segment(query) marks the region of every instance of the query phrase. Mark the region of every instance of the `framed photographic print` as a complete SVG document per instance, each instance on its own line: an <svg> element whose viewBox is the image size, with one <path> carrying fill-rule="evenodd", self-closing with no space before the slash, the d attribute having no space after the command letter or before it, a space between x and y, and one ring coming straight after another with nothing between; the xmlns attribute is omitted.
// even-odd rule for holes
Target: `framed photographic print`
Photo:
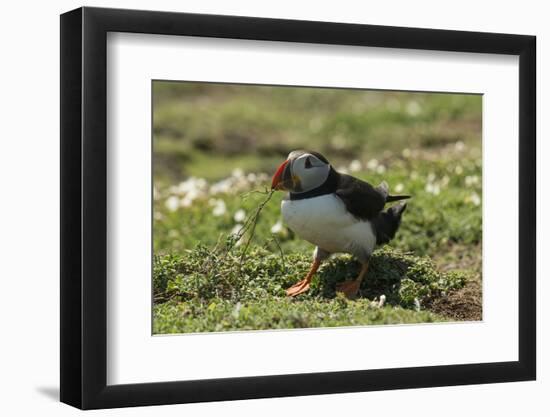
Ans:
<svg viewBox="0 0 550 417"><path fill-rule="evenodd" d="M83 8L61 15L61 401L85 409L531 380L536 376L535 257L535 37L529 36L243 17L93 8Z"/></svg>

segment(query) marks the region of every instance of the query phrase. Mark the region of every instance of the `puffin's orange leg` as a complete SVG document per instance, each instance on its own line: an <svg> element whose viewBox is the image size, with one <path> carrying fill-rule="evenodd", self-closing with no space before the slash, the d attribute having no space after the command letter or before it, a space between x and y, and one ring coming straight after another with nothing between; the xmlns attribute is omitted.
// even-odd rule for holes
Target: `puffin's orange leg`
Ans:
<svg viewBox="0 0 550 417"><path fill-rule="evenodd" d="M344 293L347 298L354 298L357 294L359 290L362 281L368 270L368 262L363 264L363 265L358 276L355 280L342 282L336 286L336 291Z"/></svg>
<svg viewBox="0 0 550 417"><path fill-rule="evenodd" d="M286 290L287 296L296 296L305 292L310 288L310 283L314 275L319 268L321 261L317 259L315 259L309 271L304 279L298 282L291 287Z"/></svg>

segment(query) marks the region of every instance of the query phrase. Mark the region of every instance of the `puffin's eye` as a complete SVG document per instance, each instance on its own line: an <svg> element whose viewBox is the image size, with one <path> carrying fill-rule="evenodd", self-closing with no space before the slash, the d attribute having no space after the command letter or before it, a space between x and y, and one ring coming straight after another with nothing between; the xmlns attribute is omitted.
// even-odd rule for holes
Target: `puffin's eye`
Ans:
<svg viewBox="0 0 550 417"><path fill-rule="evenodd" d="M305 161L305 163L304 167L307 169L311 168L312 166L311 162L310 157L307 157Z"/></svg>

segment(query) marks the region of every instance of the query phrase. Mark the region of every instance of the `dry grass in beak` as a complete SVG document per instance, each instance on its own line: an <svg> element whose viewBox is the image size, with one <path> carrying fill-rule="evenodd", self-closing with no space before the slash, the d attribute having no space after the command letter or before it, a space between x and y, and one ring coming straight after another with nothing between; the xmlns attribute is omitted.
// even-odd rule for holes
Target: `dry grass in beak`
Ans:
<svg viewBox="0 0 550 417"><path fill-rule="evenodd" d="M241 198L246 199L249 194L256 193L264 194L267 196L245 220L240 230L228 240L226 247L226 254L232 251L240 240L248 233L249 236L242 250L240 258L240 265L242 265L244 261L251 242L253 240L256 227L261 212L270 200L275 192L275 189L269 190L265 189L264 191L258 190L254 190L243 194Z"/></svg>

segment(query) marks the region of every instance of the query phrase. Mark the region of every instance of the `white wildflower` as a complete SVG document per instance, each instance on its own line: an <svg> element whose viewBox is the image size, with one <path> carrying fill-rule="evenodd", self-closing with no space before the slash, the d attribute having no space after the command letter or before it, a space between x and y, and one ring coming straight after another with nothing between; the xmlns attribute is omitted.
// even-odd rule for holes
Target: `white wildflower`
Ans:
<svg viewBox="0 0 550 417"><path fill-rule="evenodd" d="M239 317L240 311L242 308L242 304L239 302L238 301L233 310L231 314L234 319L238 319Z"/></svg>
<svg viewBox="0 0 550 417"><path fill-rule="evenodd" d="M383 165L378 165L376 169L376 173L381 174L382 174L386 171L386 167Z"/></svg>
<svg viewBox="0 0 550 417"><path fill-rule="evenodd" d="M269 181L271 177L268 174L264 173L261 173L257 174L257 182L261 183L267 181L268 179Z"/></svg>
<svg viewBox="0 0 550 417"><path fill-rule="evenodd" d="M370 159L367 164L367 168L370 170L375 170L378 166L379 164L377 159Z"/></svg>
<svg viewBox="0 0 550 417"><path fill-rule="evenodd" d="M192 205L194 198L191 196L186 196L180 200L180 206L184 208L189 207Z"/></svg>
<svg viewBox="0 0 550 417"><path fill-rule="evenodd" d="M403 192L404 188L404 185L402 183L398 183L395 187L394 189L396 193L400 193Z"/></svg>
<svg viewBox="0 0 550 417"><path fill-rule="evenodd" d="M232 235L239 235L243 227L243 225L241 224L236 224L232 229L230 233Z"/></svg>
<svg viewBox="0 0 550 417"><path fill-rule="evenodd" d="M481 200L480 196L476 193L475 192L470 195L470 196L466 198L466 202L469 202L476 206L478 206L481 204Z"/></svg>
<svg viewBox="0 0 550 417"><path fill-rule="evenodd" d="M232 176L236 178L240 178L244 176L244 171L240 168L235 168L232 172Z"/></svg>
<svg viewBox="0 0 550 417"><path fill-rule="evenodd" d="M238 223L242 222L244 221L246 217L246 213L243 209L239 209L234 215L234 221Z"/></svg>
<svg viewBox="0 0 550 417"><path fill-rule="evenodd" d="M422 109L419 103L418 102L413 100L413 101L408 102L406 107L406 111L409 115L414 117L419 115L421 113Z"/></svg>
<svg viewBox="0 0 550 417"><path fill-rule="evenodd" d="M231 178L227 178L214 183L210 188L210 194L216 195L222 193L222 194L226 194L230 192L232 188L232 182Z"/></svg>
<svg viewBox="0 0 550 417"><path fill-rule="evenodd" d="M344 174L348 174L349 172L348 168L345 166L341 166L337 168L337 171L340 173Z"/></svg>
<svg viewBox="0 0 550 417"><path fill-rule="evenodd" d="M384 306L386 300L386 296L384 295L385 294L381 295L378 302L378 306L376 307L381 308Z"/></svg>
<svg viewBox="0 0 550 417"><path fill-rule="evenodd" d="M425 191L434 195L439 195L440 191L440 187L439 184L431 183L427 183L425 189Z"/></svg>
<svg viewBox="0 0 550 417"><path fill-rule="evenodd" d="M216 200L214 204L214 207L212 211L212 214L217 217L221 216L225 214L227 210L225 202L222 200Z"/></svg>
<svg viewBox="0 0 550 417"><path fill-rule="evenodd" d="M243 230L243 225L241 224L236 224L232 229L230 233L230 235L234 236L236 238L238 237L239 239L235 242L235 246L239 246L242 244L243 240L243 236L239 236L242 234Z"/></svg>
<svg viewBox="0 0 550 417"><path fill-rule="evenodd" d="M179 199L177 196L171 195L173 196L168 197L165 203L166 208L170 211L173 212L177 210L179 206Z"/></svg>
<svg viewBox="0 0 550 417"><path fill-rule="evenodd" d="M177 187L179 193L182 194L195 193L196 195L200 191L204 191L207 186L206 180L202 178L190 177L184 181L179 183Z"/></svg>
<svg viewBox="0 0 550 417"><path fill-rule="evenodd" d="M279 219L271 228L270 230L272 234L281 234L283 231L283 225L281 221Z"/></svg>
<svg viewBox="0 0 550 417"><path fill-rule="evenodd" d="M465 179L465 185L468 187L470 187L479 183L479 178L477 175L473 175L471 176L466 176Z"/></svg>
<svg viewBox="0 0 550 417"><path fill-rule="evenodd" d="M362 165L360 161L358 160L353 160L350 164L349 166L349 170L352 172L356 172L361 170L362 169Z"/></svg>

